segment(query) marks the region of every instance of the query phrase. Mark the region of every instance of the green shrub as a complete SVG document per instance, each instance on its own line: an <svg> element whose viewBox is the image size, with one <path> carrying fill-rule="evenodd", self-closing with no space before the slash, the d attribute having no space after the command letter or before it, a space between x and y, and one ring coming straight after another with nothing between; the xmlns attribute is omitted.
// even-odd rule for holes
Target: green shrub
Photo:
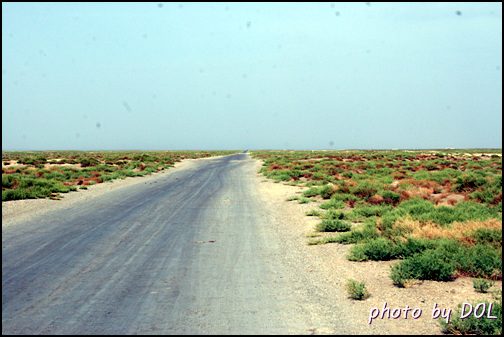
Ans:
<svg viewBox="0 0 504 337"><path fill-rule="evenodd" d="M476 246L468 247L460 250L455 258L459 266L459 270L467 274L479 277L489 278L493 276L496 271L502 274L502 249L497 250L489 244L483 245L478 243Z"/></svg>
<svg viewBox="0 0 504 337"><path fill-rule="evenodd" d="M369 241L361 245L356 245L351 248L347 257L350 260L356 261L371 260L380 261L389 260L394 257L395 253L394 245L391 241L381 237L374 239Z"/></svg>
<svg viewBox="0 0 504 337"><path fill-rule="evenodd" d="M334 238L334 242L345 244L352 244L365 242L369 240L372 240L379 237L379 235L374 225L370 223L359 229L354 229L349 232L340 234L338 237Z"/></svg>
<svg viewBox="0 0 504 337"><path fill-rule="evenodd" d="M316 230L322 232L343 232L348 231L350 230L352 225L348 222L343 220L337 219L325 219L327 220L323 220L318 224L316 226Z"/></svg>
<svg viewBox="0 0 504 337"><path fill-rule="evenodd" d="M312 209L309 211L305 212L305 215L310 216L321 216L322 214L322 212L318 210Z"/></svg>
<svg viewBox="0 0 504 337"><path fill-rule="evenodd" d="M359 282L355 280L349 279L348 279L346 285L345 283L345 288L349 294L351 298L358 300L363 300L369 297L370 295L366 287L366 286L365 282Z"/></svg>
<svg viewBox="0 0 504 337"><path fill-rule="evenodd" d="M332 210L327 211L329 212L324 213L324 218L329 219L345 219L345 216L347 214L343 211L339 210L340 211Z"/></svg>
<svg viewBox="0 0 504 337"><path fill-rule="evenodd" d="M416 216L420 216L424 214L433 212L435 209L435 205L431 202L427 200L420 198L412 198L401 202L397 207L404 210L408 213L414 217Z"/></svg>
<svg viewBox="0 0 504 337"><path fill-rule="evenodd" d="M391 205L381 204L383 205L370 205L365 204L357 206L349 212L348 211L347 217L349 220L358 221L367 218L375 216L382 217L393 209Z"/></svg>
<svg viewBox="0 0 504 337"><path fill-rule="evenodd" d="M414 256L414 255L423 253L426 249L433 249L437 247L438 243L434 240L422 238L421 239L417 238L413 238L409 237L407 241L398 243L396 247L396 256L405 259Z"/></svg>
<svg viewBox="0 0 504 337"><path fill-rule="evenodd" d="M417 276L409 265L401 262L396 264L391 267L391 272L390 277L397 286L402 287L409 287L414 281L417 277Z"/></svg>
<svg viewBox="0 0 504 337"><path fill-rule="evenodd" d="M49 179L49 180L52 179L60 181L66 181L67 179L66 175L60 172L56 172L52 171L54 172L46 173L44 176L44 178Z"/></svg>
<svg viewBox="0 0 504 337"><path fill-rule="evenodd" d="M336 193L332 195L331 200L340 201L346 202L351 200L353 201L357 201L358 199L359 198L354 195L349 193Z"/></svg>
<svg viewBox="0 0 504 337"><path fill-rule="evenodd" d="M13 200L17 200L31 198L44 198L48 196L52 193L68 192L73 190L77 190L75 186L65 186L62 182L58 181L44 179L40 178L38 179L21 177L19 181L19 185L13 190L8 189L2 192L2 201Z"/></svg>
<svg viewBox="0 0 504 337"><path fill-rule="evenodd" d="M311 188L303 192L302 195L305 197L313 197L319 195L319 188L317 187L311 187Z"/></svg>
<svg viewBox="0 0 504 337"><path fill-rule="evenodd" d="M339 201L331 199L331 200L322 203L319 207L326 210L331 209L342 209L346 207L345 203L343 201Z"/></svg>
<svg viewBox="0 0 504 337"><path fill-rule="evenodd" d="M474 315L470 315L469 317L462 319L462 305L459 304L458 308L452 315L448 324L444 318L438 319L444 333L461 334L486 334L502 335L502 292L498 295L497 300L492 302L492 308L491 315L498 318L494 319L491 319L484 315L480 318L476 318ZM489 309L490 302L483 300L471 304L474 310L479 303L485 303L485 308Z"/></svg>
<svg viewBox="0 0 504 337"><path fill-rule="evenodd" d="M491 288L495 283L494 281L483 279L473 279L473 286L475 290L482 293L486 293L490 287Z"/></svg>
<svg viewBox="0 0 504 337"><path fill-rule="evenodd" d="M462 222L470 220L479 221L484 221L492 218L501 219L502 217L495 209L486 207L486 206L480 203L463 201L455 204L453 207L443 206L435 207L432 202L418 198L412 198L399 204L397 208L394 212L400 211L405 212L411 216L413 220L418 220L420 223L433 222L437 223L443 226L456 222Z"/></svg>
<svg viewBox="0 0 504 337"><path fill-rule="evenodd" d="M473 233L472 238L479 244L490 244L495 248L501 247L502 245L502 229L480 228L478 228L474 234Z"/></svg>
<svg viewBox="0 0 504 337"><path fill-rule="evenodd" d="M401 195L398 193L391 191L387 190L383 190L380 194L385 200L389 200L393 203L395 204L399 202L400 201Z"/></svg>
<svg viewBox="0 0 504 337"><path fill-rule="evenodd" d="M399 267L402 273L416 279L424 280L447 281L452 279L456 270L456 263L452 260L450 260L446 253L441 249L437 249L433 250L427 250L422 253L413 256L400 262L401 267Z"/></svg>
<svg viewBox="0 0 504 337"><path fill-rule="evenodd" d="M327 185L329 186L324 186L320 191L320 195L321 195L323 199L329 199L334 195L336 191L334 187Z"/></svg>
<svg viewBox="0 0 504 337"><path fill-rule="evenodd" d="M378 191L382 189L382 187L380 184L372 183L368 181L361 181L358 186L355 187L351 189L351 192L356 196L365 200L368 200L371 196L375 195Z"/></svg>
<svg viewBox="0 0 504 337"><path fill-rule="evenodd" d="M456 192L470 191L482 186L486 186L490 185L487 179L483 177L478 177L478 174L474 172L465 172L455 180L454 188Z"/></svg>
<svg viewBox="0 0 504 337"><path fill-rule="evenodd" d="M347 259L351 261L364 261L368 260L368 256L366 254L366 249L364 245L365 244L357 244L359 245L352 246L346 256Z"/></svg>
<svg viewBox="0 0 504 337"><path fill-rule="evenodd" d="M18 174L2 174L2 188L10 188L13 186L16 181L20 179L20 175Z"/></svg>
<svg viewBox="0 0 504 337"><path fill-rule="evenodd" d="M88 157L80 157L78 161L81 165L81 167L86 167L90 166L95 165L100 162L97 159Z"/></svg>

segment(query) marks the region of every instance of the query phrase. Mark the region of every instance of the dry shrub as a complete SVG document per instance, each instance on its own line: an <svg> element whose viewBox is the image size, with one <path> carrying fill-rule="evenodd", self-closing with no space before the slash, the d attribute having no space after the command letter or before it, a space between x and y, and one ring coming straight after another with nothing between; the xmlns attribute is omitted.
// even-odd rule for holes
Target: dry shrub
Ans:
<svg viewBox="0 0 504 337"><path fill-rule="evenodd" d="M372 204L373 205L378 205L384 203L385 203L385 199L380 195L375 195L370 198L369 197L368 203Z"/></svg>
<svg viewBox="0 0 504 337"><path fill-rule="evenodd" d="M468 199L467 195L459 194L447 193L444 193L437 195L433 200L437 205L452 206L456 203L464 200L468 200Z"/></svg>
<svg viewBox="0 0 504 337"><path fill-rule="evenodd" d="M501 201L502 203L502 193L501 193L493 199L491 203L492 205L496 205L500 203Z"/></svg>
<svg viewBox="0 0 504 337"><path fill-rule="evenodd" d="M280 170L284 169L283 168L283 165L281 164L277 165L273 163L271 165L270 163L269 170L269 171Z"/></svg>
<svg viewBox="0 0 504 337"><path fill-rule="evenodd" d="M36 176L40 178L41 177L44 175L44 172L40 171L36 173Z"/></svg>
<svg viewBox="0 0 504 337"><path fill-rule="evenodd" d="M102 181L96 177L92 177L87 179L90 181L93 181L97 183L102 183Z"/></svg>
<svg viewBox="0 0 504 337"><path fill-rule="evenodd" d="M313 173L303 173L302 176L303 177L307 179L311 179L313 177Z"/></svg>
<svg viewBox="0 0 504 337"><path fill-rule="evenodd" d="M401 180L407 178L408 176L405 171L401 171L403 170L396 172L393 174L393 178L396 180Z"/></svg>
<svg viewBox="0 0 504 337"><path fill-rule="evenodd" d="M418 220L404 219L396 221L394 226L402 231L410 234L408 236L415 238L426 238L430 239L451 238L455 239L461 242L472 244L476 244L473 238L474 233L480 228L495 229L502 229L502 222L494 218L483 221L477 221L455 222L449 227L444 227L432 222L428 222L421 224Z"/></svg>
<svg viewBox="0 0 504 337"><path fill-rule="evenodd" d="M433 192L433 190L421 187L420 187L416 189L409 189L401 191L400 190L401 197L401 201L407 200L407 199L415 197L422 198L426 200L428 200Z"/></svg>
<svg viewBox="0 0 504 337"><path fill-rule="evenodd" d="M351 179L350 179L346 181L346 186L351 187L355 187L359 185L359 183Z"/></svg>
<svg viewBox="0 0 504 337"><path fill-rule="evenodd" d="M406 183L416 186L434 190L439 185L437 182L429 180L407 180Z"/></svg>
<svg viewBox="0 0 504 337"><path fill-rule="evenodd" d="M400 199L400 202L407 200L410 198L410 194L406 191L402 190L397 192L401 195Z"/></svg>

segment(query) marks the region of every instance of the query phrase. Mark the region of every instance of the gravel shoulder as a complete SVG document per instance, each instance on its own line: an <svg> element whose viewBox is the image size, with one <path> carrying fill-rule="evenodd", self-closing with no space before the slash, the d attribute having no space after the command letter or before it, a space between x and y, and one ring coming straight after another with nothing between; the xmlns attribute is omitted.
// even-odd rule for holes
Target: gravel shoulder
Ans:
<svg viewBox="0 0 504 337"><path fill-rule="evenodd" d="M317 203L299 204L295 201L285 201L289 197L295 195L301 188L271 182L261 175L256 174L253 183L259 202L265 210L264 234L273 236L286 265L292 274L291 277L304 286L298 290L300 295L314 300L310 300L307 311L313 326L307 333L318 334L326 334L345 331L350 334L441 334L438 322L432 318L433 305L443 309L456 309L458 303L478 301L482 299L491 299L490 294L479 294L472 288L472 279L461 277L452 282L441 282L427 281L409 288L403 289L395 287L389 277L391 265L398 261L376 262L350 262L345 257L351 245L330 244L314 246L307 245L307 234L315 232L313 228L320 219L304 215L306 211L317 207ZM2 227L13 225L19 220L26 220L52 210L68 207L76 203L91 199L124 187L156 180L172 172L190 167L198 161L207 159L185 160L174 167L145 177L128 178L91 186L86 190L64 194L64 198L60 200L39 199L2 202ZM368 323L371 308L383 309L384 303L392 310L396 308L404 309L407 305L410 309L420 308L422 312L421 318L413 319L410 313L406 320L403 315L397 319L375 319L372 324ZM372 296L363 301L356 301L349 298L343 287L348 278L365 281ZM256 173L261 166L261 161L255 161ZM502 289L502 282L496 282L495 288Z"/></svg>

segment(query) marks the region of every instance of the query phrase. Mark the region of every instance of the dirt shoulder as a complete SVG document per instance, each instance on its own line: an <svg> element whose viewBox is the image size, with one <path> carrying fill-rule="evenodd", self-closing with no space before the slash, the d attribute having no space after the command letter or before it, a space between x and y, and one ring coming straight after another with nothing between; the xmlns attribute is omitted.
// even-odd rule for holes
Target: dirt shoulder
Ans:
<svg viewBox="0 0 504 337"><path fill-rule="evenodd" d="M474 290L471 278L461 277L451 282L424 281L409 288L397 288L390 278L390 267L399 261L377 261L357 262L349 261L345 257L351 246L333 243L322 245L307 245L307 234L316 232L313 228L321 220L316 217L305 216L305 212L314 209L318 209L318 203L300 204L296 201L286 201L287 198L294 196L305 188L275 183L258 174L256 178L261 197L275 214L278 235L291 262L304 264L304 271L310 275L310 280L325 293L329 300L339 301L338 305L347 313L348 324L356 325L362 334L442 334L438 321L432 318L433 308L452 309L451 318L455 317L455 311L459 303L480 303L482 299L491 300L491 295L478 293ZM368 299L361 301L351 299L344 288L347 278L365 282L371 295ZM384 304L391 312L396 308L405 309L407 305L411 310L405 320L403 310L399 319L394 319L387 316L373 320L371 326L368 322L372 308L378 308L381 314ZM423 312L418 319L412 319L412 313L415 308L420 308ZM502 289L502 282L498 280L492 290Z"/></svg>

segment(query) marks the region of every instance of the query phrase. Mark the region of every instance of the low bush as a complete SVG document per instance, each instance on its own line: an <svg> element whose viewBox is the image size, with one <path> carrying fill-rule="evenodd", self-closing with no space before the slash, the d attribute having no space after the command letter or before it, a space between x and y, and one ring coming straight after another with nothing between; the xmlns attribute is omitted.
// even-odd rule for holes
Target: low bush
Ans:
<svg viewBox="0 0 504 337"><path fill-rule="evenodd" d="M7 189L2 191L2 201L26 199L44 198L51 195L51 193L65 193L71 191L75 191L77 187L71 186L65 186L62 182L58 181L44 179L28 178L21 177L18 182L20 184L14 189Z"/></svg>
<svg viewBox="0 0 504 337"><path fill-rule="evenodd" d="M404 259L411 257L415 255L423 253L426 249L433 249L438 246L437 240L433 240L424 238L413 238L409 237L406 241L398 243L396 247L396 253L397 257Z"/></svg>
<svg viewBox="0 0 504 337"><path fill-rule="evenodd" d="M352 226L349 222L339 219L325 219L320 222L320 223L316 225L316 230L322 232L345 232L350 230Z"/></svg>
<svg viewBox="0 0 504 337"><path fill-rule="evenodd" d="M332 241L333 242L345 244L350 244L361 243L369 241L379 237L378 233L375 226L371 223L367 223L361 228L352 230L346 233L341 234Z"/></svg>
<svg viewBox="0 0 504 337"><path fill-rule="evenodd" d="M349 294L352 299L361 300L363 300L369 297L370 295L366 287L366 286L365 282L359 282L355 280L349 279L345 285L345 288Z"/></svg>
<svg viewBox="0 0 504 337"><path fill-rule="evenodd" d="M334 186L329 185L322 187L320 190L320 194L323 199L330 199L336 192L336 190Z"/></svg>
<svg viewBox="0 0 504 337"><path fill-rule="evenodd" d="M495 296L496 300L492 302L492 306L491 315L497 318L488 318L487 315L483 315L483 317L477 318L473 314L466 318L462 318L462 304L459 304L458 308L451 317L452 317L448 324L444 318L439 318L439 322L444 333L459 334L474 334L497 335L502 335L502 292L501 292ZM474 309L479 303L484 303L485 308L489 308L490 302L486 300L481 301L481 300L471 304Z"/></svg>
<svg viewBox="0 0 504 337"><path fill-rule="evenodd" d="M422 254L418 254L404 260L399 263L400 267L395 267L402 272L400 273L411 278L423 280L448 281L453 279L456 269L456 265L455 261L450 259L448 254L440 248L432 250L425 250ZM397 275L391 275L392 279L397 278Z"/></svg>
<svg viewBox="0 0 504 337"><path fill-rule="evenodd" d="M302 193L303 196L306 197L313 197L319 195L320 192L318 187L312 187Z"/></svg>
<svg viewBox="0 0 504 337"><path fill-rule="evenodd" d="M498 250L488 244L477 244L476 246L466 247L459 250L454 258L458 264L458 268L461 272L471 276L487 278L502 278L502 248Z"/></svg>
<svg viewBox="0 0 504 337"><path fill-rule="evenodd" d="M378 261L382 261L389 260L395 256L395 244L389 240L382 237L380 237L369 241L363 244L354 246L350 249L349 254L347 257L349 260L356 261L373 260Z"/></svg>
<svg viewBox="0 0 504 337"><path fill-rule="evenodd" d="M473 239L479 244L490 244L495 248L502 247L502 229L482 228L478 228L472 236Z"/></svg>
<svg viewBox="0 0 504 337"><path fill-rule="evenodd" d="M2 174L2 188L11 188L14 184L14 183L20 179L20 174Z"/></svg>
<svg viewBox="0 0 504 337"><path fill-rule="evenodd" d="M331 199L331 200L321 203L319 207L326 210L333 209L342 209L346 207L346 204L342 201L335 200Z"/></svg>
<svg viewBox="0 0 504 337"><path fill-rule="evenodd" d="M483 279L473 279L473 286L475 290L482 293L486 293L490 287L491 288L495 283L494 281Z"/></svg>
<svg viewBox="0 0 504 337"><path fill-rule="evenodd" d="M400 287L406 288L411 286L415 280L416 280L417 276L414 272L410 266L404 263L400 262L392 266L391 269L390 277L394 283L396 285Z"/></svg>

